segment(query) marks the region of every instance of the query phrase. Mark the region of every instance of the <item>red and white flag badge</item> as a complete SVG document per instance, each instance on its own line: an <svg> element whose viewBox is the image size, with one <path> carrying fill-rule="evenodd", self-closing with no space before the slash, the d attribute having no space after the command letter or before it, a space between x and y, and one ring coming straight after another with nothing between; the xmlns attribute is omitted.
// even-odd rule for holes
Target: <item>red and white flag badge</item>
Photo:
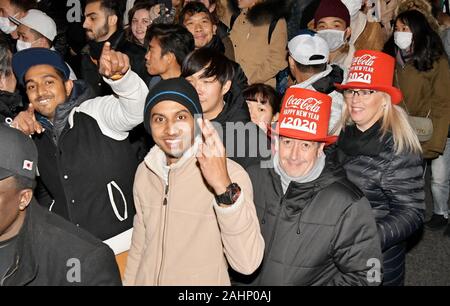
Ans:
<svg viewBox="0 0 450 306"><path fill-rule="evenodd" d="M33 163L32 161L24 160L23 167L23 169L27 170L32 171L33 167Z"/></svg>

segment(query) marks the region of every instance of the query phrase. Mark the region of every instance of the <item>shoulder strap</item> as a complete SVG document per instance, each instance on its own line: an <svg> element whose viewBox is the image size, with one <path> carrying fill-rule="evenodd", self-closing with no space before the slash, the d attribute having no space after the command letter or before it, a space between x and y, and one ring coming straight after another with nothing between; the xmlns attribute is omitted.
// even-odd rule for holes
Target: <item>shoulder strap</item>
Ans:
<svg viewBox="0 0 450 306"><path fill-rule="evenodd" d="M273 19L270 24L268 34L268 44L270 44L272 35L273 32L279 19Z"/></svg>

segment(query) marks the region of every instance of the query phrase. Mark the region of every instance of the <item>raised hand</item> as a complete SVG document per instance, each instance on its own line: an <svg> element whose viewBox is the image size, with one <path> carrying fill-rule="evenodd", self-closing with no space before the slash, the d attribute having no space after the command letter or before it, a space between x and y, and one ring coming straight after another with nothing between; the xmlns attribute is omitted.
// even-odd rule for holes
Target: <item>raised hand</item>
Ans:
<svg viewBox="0 0 450 306"><path fill-rule="evenodd" d="M129 59L127 55L117 51L113 50L109 42L105 42L103 47L101 56L99 60L99 73L107 78L113 79L114 80L119 79L129 70L130 66Z"/></svg>
<svg viewBox="0 0 450 306"><path fill-rule="evenodd" d="M214 191L216 195L224 193L227 187L232 183L228 173L226 159L226 152L223 144L217 132L209 120L198 118L197 122L201 130L203 140L199 147L197 158L204 178L208 184Z"/></svg>
<svg viewBox="0 0 450 306"><path fill-rule="evenodd" d="M33 135L35 132L39 134L43 132L44 130L39 122L36 120L34 108L32 104L30 103L27 110L20 112L14 119L11 125L13 127L22 131L24 134L29 135Z"/></svg>

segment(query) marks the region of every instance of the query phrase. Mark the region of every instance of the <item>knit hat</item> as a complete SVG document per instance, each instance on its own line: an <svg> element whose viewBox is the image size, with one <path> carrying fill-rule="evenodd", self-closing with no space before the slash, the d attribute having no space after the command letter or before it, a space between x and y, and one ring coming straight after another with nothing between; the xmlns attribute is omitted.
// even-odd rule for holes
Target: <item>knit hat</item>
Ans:
<svg viewBox="0 0 450 306"><path fill-rule="evenodd" d="M321 1L314 15L314 22L316 28L320 19L327 17L336 17L340 18L346 22L346 26L349 27L350 25L350 15L348 10L346 6L339 0L321 0Z"/></svg>
<svg viewBox="0 0 450 306"><path fill-rule="evenodd" d="M328 128L332 101L330 96L319 92L307 89L291 87L287 89L282 104L279 116L279 120L276 125L276 129L271 131L281 136L309 141L325 142L326 145L332 144L337 140L337 136L328 136Z"/></svg>
<svg viewBox="0 0 450 306"><path fill-rule="evenodd" d="M203 111L199 99L198 95L194 87L182 77L162 80L153 87L148 93L144 110L144 126L148 133L151 133L149 116L150 118L151 109L159 102L167 100L177 102L186 107L193 116L197 114L202 115Z"/></svg>
<svg viewBox="0 0 450 306"><path fill-rule="evenodd" d="M378 51L368 50L359 50L354 53L353 59L349 70L348 77L344 84L335 83L336 87L341 90L353 88L360 89L372 89L382 91L388 93L391 97L392 104L398 104L402 99L402 92L397 88L392 86L395 66L395 59L387 54Z"/></svg>

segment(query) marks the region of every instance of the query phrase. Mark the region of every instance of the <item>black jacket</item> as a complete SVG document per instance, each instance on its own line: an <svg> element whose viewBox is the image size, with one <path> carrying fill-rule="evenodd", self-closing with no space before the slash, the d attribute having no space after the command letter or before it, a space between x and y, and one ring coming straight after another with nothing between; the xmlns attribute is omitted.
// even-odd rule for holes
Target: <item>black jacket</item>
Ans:
<svg viewBox="0 0 450 306"><path fill-rule="evenodd" d="M102 77L98 71L98 66L91 59L97 60L100 58L101 52L104 42L99 43L91 41L81 50L81 78L89 84L92 88L94 90L95 96L103 96L113 94L113 92L109 85L104 82ZM135 72L145 81L149 77L145 68L145 54L135 45L125 39L124 31L116 31L108 40L111 44L111 48L128 55L130 62L131 69Z"/></svg>
<svg viewBox="0 0 450 306"><path fill-rule="evenodd" d="M348 126L341 132L337 145L336 157L346 170L348 179L357 185L364 193L371 205L376 219L385 264L384 268L385 272L383 284L388 285L402 284L404 275L405 240L422 226L425 206L424 201L424 188L422 161L420 154L395 154L393 146L394 144L392 134L388 134L380 141L380 124L376 123L369 129L362 133L354 126Z"/></svg>
<svg viewBox="0 0 450 306"><path fill-rule="evenodd" d="M240 164L244 169L252 165L259 165L262 160L270 159L271 154L269 137L259 127L250 120L250 115L247 104L244 99L239 88L233 86L229 93L224 97L225 103L223 110L216 118L210 121L215 123L219 123L222 129L219 133L227 152L227 157ZM231 138L234 140L229 140Z"/></svg>
<svg viewBox="0 0 450 306"><path fill-rule="evenodd" d="M9 286L82 286L105 285L121 285L120 274L113 253L109 247L85 231L76 227L60 217L46 211L34 199L27 209L24 223L17 237L17 242L15 260L6 274L0 281L0 285Z"/></svg>
<svg viewBox="0 0 450 306"><path fill-rule="evenodd" d="M10 120L14 119L17 114L23 109L23 105L21 96L18 92L12 93L0 90L0 123L5 123L7 119Z"/></svg>
<svg viewBox="0 0 450 306"><path fill-rule="evenodd" d="M53 124L41 116L36 116L45 129L45 133L34 135L34 140L38 150L38 168L40 175L38 182L40 187L36 195L39 203L73 223L85 229L98 238L104 240L108 239L131 228L135 211L132 190L134 176L137 166L137 160L128 139L118 140L104 135L94 115L83 112L74 112L72 116L74 126L70 127L69 116L73 108L78 107L91 97L87 84L80 80L74 82L74 87L68 101L58 106Z"/></svg>
<svg viewBox="0 0 450 306"><path fill-rule="evenodd" d="M372 257L381 261L381 251L374 218L370 209L370 205L359 189L346 179L344 169L328 160L320 176L312 182L304 183L291 182L284 195L279 175L271 168L250 167L248 171L254 190L254 201L263 236L266 243L264 260L258 271L249 277L238 277L245 282L258 285L377 285L377 282L369 283L367 275L371 267L368 262Z"/></svg>

